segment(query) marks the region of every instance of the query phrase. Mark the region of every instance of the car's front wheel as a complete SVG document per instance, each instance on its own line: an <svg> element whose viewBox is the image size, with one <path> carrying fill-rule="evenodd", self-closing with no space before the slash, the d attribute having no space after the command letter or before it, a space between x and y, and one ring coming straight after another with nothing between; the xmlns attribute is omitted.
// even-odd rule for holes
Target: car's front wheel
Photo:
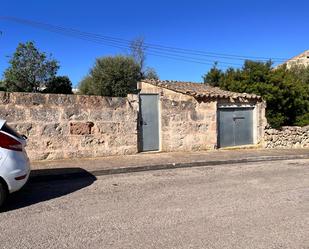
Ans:
<svg viewBox="0 0 309 249"><path fill-rule="evenodd" d="M3 205L6 199L7 195L7 191L6 187L3 182L0 181L0 207Z"/></svg>

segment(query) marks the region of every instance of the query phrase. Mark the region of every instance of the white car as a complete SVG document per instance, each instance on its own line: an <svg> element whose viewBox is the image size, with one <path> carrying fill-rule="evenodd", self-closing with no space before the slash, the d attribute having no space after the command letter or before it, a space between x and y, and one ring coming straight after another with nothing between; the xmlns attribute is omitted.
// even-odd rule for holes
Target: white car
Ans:
<svg viewBox="0 0 309 249"><path fill-rule="evenodd" d="M26 137L19 134L6 124L6 121L0 119L0 208L5 200L8 194L15 192L22 188L26 183L29 177L30 173L30 166L29 159L27 155L25 150L26 142Z"/></svg>

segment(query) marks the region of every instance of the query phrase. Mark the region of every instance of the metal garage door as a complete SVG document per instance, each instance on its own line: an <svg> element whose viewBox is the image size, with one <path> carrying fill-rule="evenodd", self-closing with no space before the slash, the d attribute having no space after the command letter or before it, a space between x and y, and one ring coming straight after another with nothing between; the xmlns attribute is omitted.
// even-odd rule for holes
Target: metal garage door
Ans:
<svg viewBox="0 0 309 249"><path fill-rule="evenodd" d="M253 144L253 108L220 108L218 111L218 115L219 135L218 139L219 147L237 146L242 145L246 145Z"/></svg>
<svg viewBox="0 0 309 249"><path fill-rule="evenodd" d="M140 132L139 136L141 151L154 151L159 150L159 120L158 103L159 97L155 94L140 94Z"/></svg>

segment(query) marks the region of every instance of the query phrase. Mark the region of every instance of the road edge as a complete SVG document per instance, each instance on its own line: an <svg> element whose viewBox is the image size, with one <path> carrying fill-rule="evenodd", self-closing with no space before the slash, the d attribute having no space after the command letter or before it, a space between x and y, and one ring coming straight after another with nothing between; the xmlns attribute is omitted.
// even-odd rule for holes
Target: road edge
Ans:
<svg viewBox="0 0 309 249"><path fill-rule="evenodd" d="M146 165L123 167L119 167L107 168L96 170L90 171L92 170L87 171L83 169L52 169L32 170L30 177L30 181L35 182L70 179L93 176L113 175L120 174L149 171L164 170L178 168L202 167L211 166L216 166L232 164L239 164L259 162L274 161L286 160L309 159L309 154L304 154L300 155L273 156L267 156L253 157L237 159L220 160L206 161L207 160L182 163L172 163L158 164Z"/></svg>

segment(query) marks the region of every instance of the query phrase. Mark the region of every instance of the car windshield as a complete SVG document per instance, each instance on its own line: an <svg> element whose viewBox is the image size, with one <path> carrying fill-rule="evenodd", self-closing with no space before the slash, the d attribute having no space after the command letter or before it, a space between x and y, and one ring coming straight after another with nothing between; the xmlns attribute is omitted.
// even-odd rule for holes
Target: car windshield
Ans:
<svg viewBox="0 0 309 249"><path fill-rule="evenodd" d="M23 139L23 136L22 136L16 131L8 125L6 124L5 123L1 129L3 131L20 139Z"/></svg>

